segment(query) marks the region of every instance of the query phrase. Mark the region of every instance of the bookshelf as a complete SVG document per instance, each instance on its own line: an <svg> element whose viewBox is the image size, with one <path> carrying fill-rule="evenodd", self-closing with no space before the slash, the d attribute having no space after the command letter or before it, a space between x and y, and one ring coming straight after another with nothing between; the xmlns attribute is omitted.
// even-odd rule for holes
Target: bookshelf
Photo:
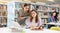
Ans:
<svg viewBox="0 0 60 33"><path fill-rule="evenodd" d="M0 4L0 27L6 27L7 25L7 5L3 4Z"/></svg>
<svg viewBox="0 0 60 33"><path fill-rule="evenodd" d="M48 5L43 3L41 4L41 3L36 3L34 4L35 6L33 6L33 4L32 5L37 11L39 13L39 16L41 17L43 22L47 23L48 22L48 19L50 16L52 12L56 11L57 12L59 13L59 9L58 8L59 8L59 6L55 6L55 5ZM60 19L59 17L57 18ZM59 16L59 15L58 15Z"/></svg>

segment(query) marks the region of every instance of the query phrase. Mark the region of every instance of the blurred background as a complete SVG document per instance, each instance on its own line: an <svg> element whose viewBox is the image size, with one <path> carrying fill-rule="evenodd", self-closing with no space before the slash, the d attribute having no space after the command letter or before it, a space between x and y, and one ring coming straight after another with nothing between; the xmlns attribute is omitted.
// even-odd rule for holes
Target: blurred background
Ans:
<svg viewBox="0 0 60 33"><path fill-rule="evenodd" d="M19 21L18 18L19 14L20 16L19 12L19 10L20 12L23 7L24 3L30 4L30 10L34 8L39 12L39 16L41 17L43 22L46 23L48 22L48 19L51 14L51 12L56 11L58 15L58 21L60 21L60 0L0 0L0 11L1 9L0 14L1 14L0 19L0 21L1 19L0 24L4 26L9 25L7 26L11 25L12 22L18 22ZM3 11L3 12L2 13L2 11ZM45 13L45 11L46 11L46 12ZM12 16L13 16L13 17L12 18Z"/></svg>

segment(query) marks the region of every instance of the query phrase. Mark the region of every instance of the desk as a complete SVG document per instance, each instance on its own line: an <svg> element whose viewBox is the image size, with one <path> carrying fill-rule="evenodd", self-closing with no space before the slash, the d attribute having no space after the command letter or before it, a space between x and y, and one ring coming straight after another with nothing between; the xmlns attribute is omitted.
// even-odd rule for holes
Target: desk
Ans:
<svg viewBox="0 0 60 33"><path fill-rule="evenodd" d="M58 28L60 25L60 23L59 23L49 22L51 23L46 23L46 28L48 28L48 25L56 25Z"/></svg>
<svg viewBox="0 0 60 33"><path fill-rule="evenodd" d="M25 33L60 33L60 31L57 31L45 29L36 31L36 30L24 29ZM11 29L7 28L0 28L0 32L3 33L21 33L19 32L11 32Z"/></svg>
<svg viewBox="0 0 60 33"><path fill-rule="evenodd" d="M26 33L60 33L59 31L56 31L45 29L43 31L39 30L41 31L36 31L26 30Z"/></svg>

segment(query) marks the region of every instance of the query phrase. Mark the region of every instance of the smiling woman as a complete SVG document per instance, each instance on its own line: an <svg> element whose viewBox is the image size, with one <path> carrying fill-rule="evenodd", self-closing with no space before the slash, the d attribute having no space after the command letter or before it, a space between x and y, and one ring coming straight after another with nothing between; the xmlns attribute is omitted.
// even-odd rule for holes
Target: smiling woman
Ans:
<svg viewBox="0 0 60 33"><path fill-rule="evenodd" d="M41 30L42 28L42 23L41 18L38 17L38 15L37 11L33 10L31 10L30 15L30 16L26 21L26 28L29 28L33 30Z"/></svg>

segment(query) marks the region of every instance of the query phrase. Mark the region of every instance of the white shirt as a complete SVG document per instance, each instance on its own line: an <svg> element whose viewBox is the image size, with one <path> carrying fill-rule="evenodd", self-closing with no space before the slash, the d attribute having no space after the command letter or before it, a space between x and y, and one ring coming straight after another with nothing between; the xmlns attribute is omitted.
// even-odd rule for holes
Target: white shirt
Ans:
<svg viewBox="0 0 60 33"><path fill-rule="evenodd" d="M31 25L32 25L36 27L36 26L39 24L35 22L35 18L34 17L31 23Z"/></svg>

